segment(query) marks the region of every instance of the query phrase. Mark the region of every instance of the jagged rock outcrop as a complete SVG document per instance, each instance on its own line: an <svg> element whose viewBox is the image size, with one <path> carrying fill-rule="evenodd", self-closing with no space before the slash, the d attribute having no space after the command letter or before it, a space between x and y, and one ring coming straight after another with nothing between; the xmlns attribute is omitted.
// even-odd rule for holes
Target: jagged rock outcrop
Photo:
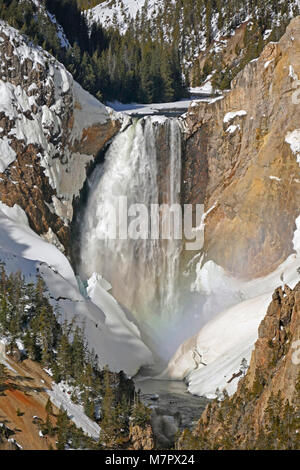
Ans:
<svg viewBox="0 0 300 470"><path fill-rule="evenodd" d="M257 341L251 359L249 370L245 381L248 388L252 388L259 377L261 384L266 384L256 406L256 415L258 418L258 424L263 423L263 413L267 405L268 400L272 393L276 394L281 390L285 398L291 402L295 398L296 386L300 371L299 367L300 335L300 283L298 283L292 291L287 285L278 289L274 292L272 301L268 309L266 316L261 323L259 328ZM243 385L239 384L238 393Z"/></svg>
<svg viewBox="0 0 300 470"><path fill-rule="evenodd" d="M209 46L200 51L198 56L195 60L189 72L189 75L191 83L199 83L202 78L206 76L207 89L212 88L208 86L212 81L216 82L219 87L223 81L219 78L217 81L217 74L215 68L230 71L230 75L240 69L247 53L247 47L249 47L246 36L247 32L251 31L254 23L250 20L246 20L236 27L234 26L230 32L225 30L218 32L216 37ZM228 78L228 76L226 82L222 84L226 87Z"/></svg>
<svg viewBox="0 0 300 470"><path fill-rule="evenodd" d="M293 252L292 242L295 229L295 219L299 214L300 192L299 166L300 126L299 86L300 66L300 17L296 17L290 24L279 43L268 43L259 59L251 62L239 74L232 84L232 90L210 104L202 102L192 104L185 121L187 127L183 173L183 203L205 203L206 210L215 207L206 218L204 253L204 260L211 259L236 276L246 278L257 277L271 272Z"/></svg>
<svg viewBox="0 0 300 470"><path fill-rule="evenodd" d="M117 133L121 126L118 116L100 103L77 84L63 66L48 53L34 45L12 28L0 22L0 52L1 62L0 85L0 201L10 206L17 204L25 210L31 227L39 234L44 235L47 240L53 242L62 250L69 251L69 225L73 217L73 203L83 186L87 170L106 143Z"/></svg>
<svg viewBox="0 0 300 470"><path fill-rule="evenodd" d="M155 446L153 433L152 429L150 425L146 425L144 429L140 426L137 425L130 427L130 429L129 437L132 447L133 450L151 450L155 449Z"/></svg>
<svg viewBox="0 0 300 470"><path fill-rule="evenodd" d="M19 450L19 448L15 441L11 436L15 434L14 433L11 429L7 427L5 423L1 422L0 423L0 449L1 451L6 450Z"/></svg>
<svg viewBox="0 0 300 470"><path fill-rule="evenodd" d="M276 289L266 315L259 327L259 336L253 351L249 368L245 376L239 382L237 392L230 398L225 394L222 401L215 400L207 406L192 436L185 432L179 441L179 447L184 448L188 446L207 448L299 448L300 404L300 282L292 290L287 286Z"/></svg>
<svg viewBox="0 0 300 470"><path fill-rule="evenodd" d="M143 426L135 425L130 427L129 438L131 445L134 450L170 449L174 446L174 443L179 430L178 424L179 416L175 415L168 415L166 410L164 410L157 408L153 408L151 415L151 423Z"/></svg>

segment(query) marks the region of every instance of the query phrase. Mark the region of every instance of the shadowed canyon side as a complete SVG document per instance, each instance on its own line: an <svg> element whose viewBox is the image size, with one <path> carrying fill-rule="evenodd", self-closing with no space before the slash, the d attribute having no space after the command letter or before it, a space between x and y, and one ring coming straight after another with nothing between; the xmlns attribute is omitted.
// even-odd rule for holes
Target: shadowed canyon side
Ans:
<svg viewBox="0 0 300 470"><path fill-rule="evenodd" d="M206 210L213 208L206 219L205 229L204 260L212 260L236 277L251 278L265 275L271 272L293 252L292 242L296 218L299 214L300 199L298 134L300 114L297 91L300 72L300 49L299 16L291 22L279 43L271 43L267 45L259 58L246 66L232 83L232 88L224 97L211 104L195 103L190 109L186 118L186 139L183 170L183 193L184 203L204 201Z"/></svg>

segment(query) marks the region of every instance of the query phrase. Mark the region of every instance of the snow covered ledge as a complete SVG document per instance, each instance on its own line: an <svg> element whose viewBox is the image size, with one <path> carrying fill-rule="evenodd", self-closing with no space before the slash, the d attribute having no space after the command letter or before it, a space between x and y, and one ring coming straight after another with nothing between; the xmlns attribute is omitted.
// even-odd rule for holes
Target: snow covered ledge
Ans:
<svg viewBox="0 0 300 470"><path fill-rule="evenodd" d="M264 317L271 298L270 294L266 294L237 305L226 310L210 321L202 328L198 334L181 345L171 360L163 376L172 379L186 379L188 383L188 389L192 394L214 398L217 387L222 391L225 387L229 394L235 393L239 377L233 378L235 374L239 373L241 362L244 357L249 364L253 346L257 338L258 327Z"/></svg>

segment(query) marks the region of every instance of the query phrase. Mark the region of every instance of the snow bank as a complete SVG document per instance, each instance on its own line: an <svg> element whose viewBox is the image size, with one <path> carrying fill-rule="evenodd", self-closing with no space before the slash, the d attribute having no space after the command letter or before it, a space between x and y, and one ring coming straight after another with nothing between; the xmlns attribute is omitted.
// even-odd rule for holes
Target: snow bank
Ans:
<svg viewBox="0 0 300 470"><path fill-rule="evenodd" d="M134 19L137 13L141 11L147 0L123 0L120 2L113 2L110 0L102 2L87 12L87 17L90 22L99 22L102 26L107 28L113 25L116 21L118 25L118 28L121 34L125 33L128 27L130 19ZM146 12L147 18L151 18L156 6L155 2L149 1L147 3L147 8ZM163 0L159 0L160 4Z"/></svg>
<svg viewBox="0 0 300 470"><path fill-rule="evenodd" d="M121 337L129 331L138 338L141 338L140 332L136 326L128 320L125 314L116 300L103 286L106 282L111 287L109 283L102 278L102 276L98 276L94 274L88 281L88 285L87 292L90 298L99 308L107 313L105 322L115 333Z"/></svg>
<svg viewBox="0 0 300 470"><path fill-rule="evenodd" d="M217 387L222 391L225 387L229 394L235 393L238 378L229 382L235 373L239 372L240 364L244 357L249 363L254 343L257 338L258 327L265 314L271 299L271 294L266 294L244 302L224 311L205 325L194 339L192 348L187 351L181 346L169 364L167 372L169 377L180 379L186 376L189 384L188 390L194 394L210 397L214 397Z"/></svg>
<svg viewBox="0 0 300 470"><path fill-rule="evenodd" d="M81 87L78 83L74 81L73 86L73 94L75 102L74 115L74 123L72 133L72 138L80 140L82 135L83 130L93 126L93 125L105 123L108 119L109 115L106 107L101 103L92 95Z"/></svg>
<svg viewBox="0 0 300 470"><path fill-rule="evenodd" d="M296 220L296 230L294 236L293 243L296 254L292 254L272 273L266 277L246 282L240 281L231 277L219 266L210 260L202 266L200 261L196 268L196 279L193 285L194 290L205 293L208 297L203 309L203 316L210 319L200 330L198 334L183 343L178 349L161 376L166 379L186 379L188 383L188 389L192 394L214 397L217 387L221 390L225 388L232 395L236 390L239 378L233 378L233 375L239 372L242 359L245 358L249 364L254 344L258 335L258 327L265 315L275 288L286 283L292 288L299 282L300 276L297 270L300 264L300 215ZM211 319L216 310L220 312Z"/></svg>
<svg viewBox="0 0 300 470"><path fill-rule="evenodd" d="M0 173L3 173L8 167L16 158L16 153L10 146L10 142L11 142L5 135L0 141ZM1 94L1 89L0 92Z"/></svg>
<svg viewBox="0 0 300 470"><path fill-rule="evenodd" d="M229 112L225 115L223 121L224 123L228 123L234 119L234 118L238 116L240 117L248 115L246 114L248 113L244 110L238 110L240 111Z"/></svg>
<svg viewBox="0 0 300 470"><path fill-rule="evenodd" d="M17 374L17 372L11 366L7 361L6 358L5 347L7 343L7 339L4 337L5 338L0 338L0 363L4 365L7 369Z"/></svg>
<svg viewBox="0 0 300 470"><path fill-rule="evenodd" d="M196 87L191 87L188 91L192 94L205 94L209 95L213 94L214 90L212 85L211 80L207 80L202 86Z"/></svg>

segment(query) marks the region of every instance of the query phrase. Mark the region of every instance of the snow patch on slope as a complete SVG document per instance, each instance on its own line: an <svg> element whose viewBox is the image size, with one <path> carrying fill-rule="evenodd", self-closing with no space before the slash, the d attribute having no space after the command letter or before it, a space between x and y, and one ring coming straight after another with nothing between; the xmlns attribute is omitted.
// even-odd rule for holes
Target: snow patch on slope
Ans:
<svg viewBox="0 0 300 470"><path fill-rule="evenodd" d="M146 12L148 20L151 17L156 6L162 5L162 0L122 0L119 3L111 0L104 1L87 12L87 17L90 22L95 22L99 23L104 27L108 28L114 24L118 25L120 33L124 34L128 27L130 20L135 18L137 13L141 11L145 5L146 1L147 1L147 10Z"/></svg>
<svg viewBox="0 0 300 470"><path fill-rule="evenodd" d="M97 440L99 437L100 432L100 428L97 423L91 420L84 412L82 405L78 405L73 403L68 393L68 389L67 385L62 382L58 384L52 382L52 390L45 390L49 396L52 403L58 408L63 408L67 413L69 418L74 422L77 427L82 429L85 434Z"/></svg>
<svg viewBox="0 0 300 470"><path fill-rule="evenodd" d="M288 132L285 138L285 142L287 142L289 144L292 151L295 156L296 154L298 164L299 164L300 167L300 129L297 129L291 132Z"/></svg>
<svg viewBox="0 0 300 470"><path fill-rule="evenodd" d="M116 300L107 290L107 285L111 286L103 277L94 273L92 277L88 281L88 285L87 292L91 300L102 310L106 312L106 324L110 327L114 329L116 333L122 337L128 330L139 339L141 337L140 332L136 326L128 320L125 314Z"/></svg>
<svg viewBox="0 0 300 470"><path fill-rule="evenodd" d="M0 141L0 173L5 171L8 167L16 158L16 152L14 151L10 145L10 141L5 135ZM1 94L1 89L0 92Z"/></svg>
<svg viewBox="0 0 300 470"><path fill-rule="evenodd" d="M180 371L184 372L189 384L188 390L194 394L214 398L217 387L221 390L226 389L230 395L236 391L238 379L230 381L234 373L238 373L243 357L249 362L254 344L257 338L257 332L260 322L264 317L271 298L271 294L266 294L244 302L224 311L204 326L194 340L194 347L186 352L181 345L168 367L168 375L173 378L182 378Z"/></svg>

